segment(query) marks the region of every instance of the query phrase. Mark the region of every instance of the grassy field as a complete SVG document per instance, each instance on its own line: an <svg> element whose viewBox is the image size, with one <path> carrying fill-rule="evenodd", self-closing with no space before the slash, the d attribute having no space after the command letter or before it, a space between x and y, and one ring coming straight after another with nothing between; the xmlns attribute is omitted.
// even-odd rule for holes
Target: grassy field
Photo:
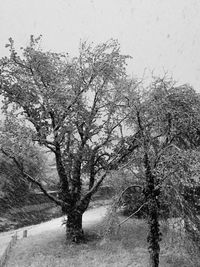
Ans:
<svg viewBox="0 0 200 267"><path fill-rule="evenodd" d="M88 229L85 230L88 242L77 245L68 243L65 239L65 230L61 226L59 229L49 232L45 232L41 235L31 237L18 241L18 242L11 254L8 262L7 267L67 267L97 267L95 266L104 267L108 266L119 267L131 266L140 267L144 267L148 266L148 253L146 240L147 228L143 220L132 219L125 223L121 228L118 235L113 236L110 240L101 238L102 226L101 224L94 225ZM174 231L167 231L167 227L163 225L163 230L164 234L162 244L160 260L160 266L163 267L199 267L198 263L191 262L191 261L185 250L182 246L182 242Z"/></svg>

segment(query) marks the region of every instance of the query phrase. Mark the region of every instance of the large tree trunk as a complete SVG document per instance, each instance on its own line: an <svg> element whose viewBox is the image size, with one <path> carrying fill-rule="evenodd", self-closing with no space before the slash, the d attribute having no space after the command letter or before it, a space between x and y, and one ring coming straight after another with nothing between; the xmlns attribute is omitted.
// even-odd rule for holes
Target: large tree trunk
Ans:
<svg viewBox="0 0 200 267"><path fill-rule="evenodd" d="M66 233L67 239L68 239L73 242L78 243L84 240L84 234L82 226L82 216L83 214L79 212L81 211L75 210L73 212L69 213L67 217L66 228Z"/></svg>

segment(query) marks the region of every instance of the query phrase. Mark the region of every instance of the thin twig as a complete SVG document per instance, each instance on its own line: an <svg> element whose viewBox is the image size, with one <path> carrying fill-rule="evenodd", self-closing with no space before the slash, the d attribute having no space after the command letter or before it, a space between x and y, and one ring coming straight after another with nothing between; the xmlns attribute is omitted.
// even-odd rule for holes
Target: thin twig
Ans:
<svg viewBox="0 0 200 267"><path fill-rule="evenodd" d="M120 227L120 226L133 216L141 210L143 206L147 204L147 202L144 203L133 213L128 217L125 219L120 223L119 224L118 226Z"/></svg>

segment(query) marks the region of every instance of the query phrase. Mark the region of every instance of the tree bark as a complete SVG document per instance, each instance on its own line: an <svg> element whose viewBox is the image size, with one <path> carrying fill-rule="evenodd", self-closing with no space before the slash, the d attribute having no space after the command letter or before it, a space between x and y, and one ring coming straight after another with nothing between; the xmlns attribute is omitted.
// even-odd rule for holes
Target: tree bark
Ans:
<svg viewBox="0 0 200 267"><path fill-rule="evenodd" d="M147 239L149 245L150 263L150 267L158 267L159 265L160 244L159 246L160 237L159 220L159 215L158 210L157 201L150 199L148 204L149 208L148 217L149 233Z"/></svg>
<svg viewBox="0 0 200 267"><path fill-rule="evenodd" d="M67 239L68 239L73 242L78 243L84 240L84 234L82 226L82 215L84 215L77 210L72 211L74 212L69 213L67 217L66 228L66 235Z"/></svg>
<svg viewBox="0 0 200 267"><path fill-rule="evenodd" d="M156 177L152 174L151 167L147 153L145 153L144 161L144 165L146 170L146 190L145 194L146 196L146 200L148 204L148 218L149 232L147 238L147 240L149 244L148 251L149 249L150 259L150 267L158 267L159 265L160 244L159 243L161 240L160 236L161 236L159 224L159 217L160 207L158 198L160 193L160 190L155 187L159 185L156 182Z"/></svg>

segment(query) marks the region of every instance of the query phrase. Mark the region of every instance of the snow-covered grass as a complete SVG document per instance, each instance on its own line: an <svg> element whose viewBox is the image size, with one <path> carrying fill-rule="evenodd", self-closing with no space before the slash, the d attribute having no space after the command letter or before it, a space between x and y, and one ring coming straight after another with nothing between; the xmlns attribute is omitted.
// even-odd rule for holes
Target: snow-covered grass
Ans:
<svg viewBox="0 0 200 267"><path fill-rule="evenodd" d="M42 234L33 236L20 240L11 254L7 266L10 267L58 267L92 267L96 266L103 267L123 267L127 266L144 267L148 266L148 252L146 240L147 228L145 222L141 220L133 219L124 224L118 234L109 241L106 239L101 239L99 233L102 232L102 223L87 224L85 230L88 241L86 243L77 245L68 243L65 238L65 228L59 227L53 230L44 232ZM178 239L178 235L175 234L166 230L166 226L163 227L164 233L161 252L160 263L160 267L182 267L197 266L190 262L180 244L181 240ZM170 245L173 237L173 246Z"/></svg>
<svg viewBox="0 0 200 267"><path fill-rule="evenodd" d="M57 218L63 215L60 208L51 203L42 203L44 204L31 205L23 207L10 210L9 209L7 213L0 216L0 234L7 231L16 229L20 228L24 226L28 226L37 224L48 221L54 218ZM91 201L89 209L90 208L95 208L107 205L112 201L110 200L104 199L106 200L97 199L99 200Z"/></svg>

